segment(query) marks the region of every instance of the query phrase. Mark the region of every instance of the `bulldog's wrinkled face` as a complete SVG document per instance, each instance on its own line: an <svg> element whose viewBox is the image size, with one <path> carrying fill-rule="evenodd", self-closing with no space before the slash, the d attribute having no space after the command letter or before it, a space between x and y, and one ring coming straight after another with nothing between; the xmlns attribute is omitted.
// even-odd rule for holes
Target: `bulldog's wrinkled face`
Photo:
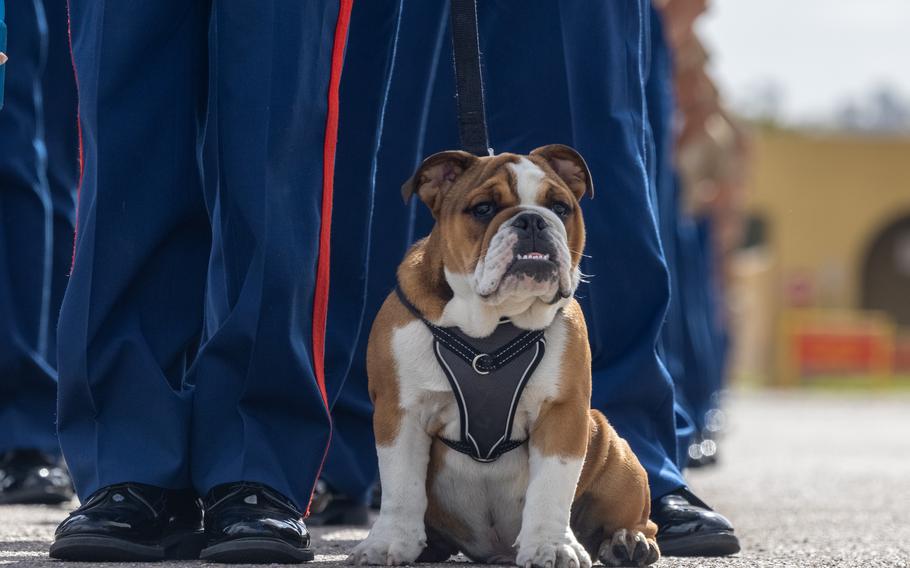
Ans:
<svg viewBox="0 0 910 568"><path fill-rule="evenodd" d="M526 309L536 302L552 306L572 296L580 280L578 265L584 245L584 228L579 199L593 192L590 173L583 159L574 149L560 145L551 145L537 149L527 156L504 154L492 157L478 157L459 151L439 153L425 160L413 178L402 188L406 199L416 192L431 210L436 220L435 230L440 238L446 276L456 295L473 294L488 307L497 306L507 316Z"/></svg>

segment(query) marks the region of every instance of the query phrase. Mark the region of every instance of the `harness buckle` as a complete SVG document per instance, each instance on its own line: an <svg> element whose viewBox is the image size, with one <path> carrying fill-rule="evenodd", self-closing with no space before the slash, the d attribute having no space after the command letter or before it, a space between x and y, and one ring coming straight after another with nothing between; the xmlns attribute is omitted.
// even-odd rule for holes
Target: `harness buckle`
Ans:
<svg viewBox="0 0 910 568"><path fill-rule="evenodd" d="M475 356L472 362L472 367L476 373L482 375L486 375L490 373L490 371L484 371L478 368L478 361L482 358L486 357L492 359L492 357L488 354L482 353Z"/></svg>

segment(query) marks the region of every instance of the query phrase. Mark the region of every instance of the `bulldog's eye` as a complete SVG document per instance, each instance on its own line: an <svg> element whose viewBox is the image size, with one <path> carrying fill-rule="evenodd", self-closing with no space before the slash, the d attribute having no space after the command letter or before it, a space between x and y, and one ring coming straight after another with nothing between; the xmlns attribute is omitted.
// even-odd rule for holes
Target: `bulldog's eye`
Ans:
<svg viewBox="0 0 910 568"><path fill-rule="evenodd" d="M563 202L557 201L552 204L550 208L554 213L560 217L566 217L570 212L571 214L572 209L569 205Z"/></svg>
<svg viewBox="0 0 910 568"><path fill-rule="evenodd" d="M494 202L483 202L478 204L471 208L471 212L474 217L478 219L487 219L493 216L496 210Z"/></svg>

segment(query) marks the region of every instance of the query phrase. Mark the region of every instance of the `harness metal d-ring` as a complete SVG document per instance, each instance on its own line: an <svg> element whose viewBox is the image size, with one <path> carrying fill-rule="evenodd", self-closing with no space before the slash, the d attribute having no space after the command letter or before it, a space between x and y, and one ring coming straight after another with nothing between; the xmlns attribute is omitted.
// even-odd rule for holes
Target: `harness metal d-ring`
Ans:
<svg viewBox="0 0 910 568"><path fill-rule="evenodd" d="M484 353L480 353L474 357L472 362L472 366L475 372L481 375L486 375L490 373L490 371L483 371L478 368L477 363L480 358L485 357L489 357L489 355Z"/></svg>

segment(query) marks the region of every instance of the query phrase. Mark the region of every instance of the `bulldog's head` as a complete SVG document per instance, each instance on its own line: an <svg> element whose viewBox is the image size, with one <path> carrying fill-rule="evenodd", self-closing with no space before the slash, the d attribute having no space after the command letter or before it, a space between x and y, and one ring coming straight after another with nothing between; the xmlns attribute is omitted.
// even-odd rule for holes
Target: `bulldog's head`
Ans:
<svg viewBox="0 0 910 568"><path fill-rule="evenodd" d="M490 157L478 157L462 151L441 152L426 159L412 178L401 188L407 201L415 192L430 209L436 221L433 231L438 242L435 252L441 254L446 278L456 299L461 301L464 309L485 311L495 317L506 316L516 319L524 316L526 328L548 324L555 311L572 296L580 280L579 264L585 240L584 226L579 202L584 196L594 194L590 173L581 155L564 145L550 145L536 149L527 156L506 154Z"/></svg>

